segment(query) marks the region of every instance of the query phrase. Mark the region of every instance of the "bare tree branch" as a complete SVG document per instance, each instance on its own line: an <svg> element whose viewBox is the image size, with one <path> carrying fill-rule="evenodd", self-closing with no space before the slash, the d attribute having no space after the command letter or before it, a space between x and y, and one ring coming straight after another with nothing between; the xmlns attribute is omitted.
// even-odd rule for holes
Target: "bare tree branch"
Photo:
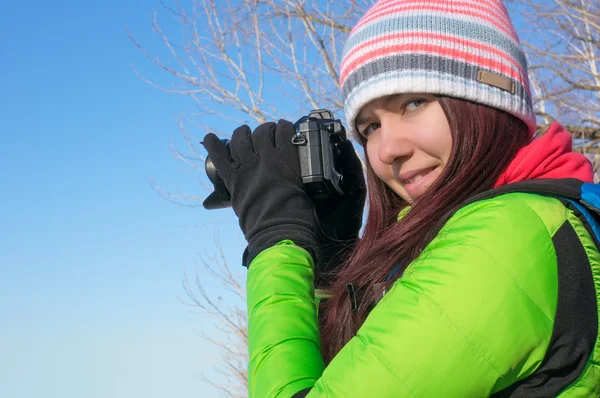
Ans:
<svg viewBox="0 0 600 398"><path fill-rule="evenodd" d="M245 288L241 275L234 274L227 262L219 236L215 231L214 239L216 254L204 253L201 257L201 263L206 273L212 277L211 285L217 282L223 290L231 293L226 301L221 295L215 297L207 292L205 284L199 277L200 273L196 268L194 282L192 283L186 272L183 285L186 293L191 302L183 303L201 311L201 315L215 321L220 332L219 338L214 338L201 331L201 337L219 349L224 361L224 366L218 368L219 372L224 375L226 380L224 384L217 383L201 374L203 380L226 394L226 396L238 398L247 397L247 365L248 361L247 350L247 320L245 306Z"/></svg>
<svg viewBox="0 0 600 398"><path fill-rule="evenodd" d="M560 120L568 124L592 126L598 125L600 117L600 4L597 0L514 0L510 2L518 13L526 19L528 29L520 33L531 65L530 70L535 74L534 91L538 116L551 113L558 115Z"/></svg>

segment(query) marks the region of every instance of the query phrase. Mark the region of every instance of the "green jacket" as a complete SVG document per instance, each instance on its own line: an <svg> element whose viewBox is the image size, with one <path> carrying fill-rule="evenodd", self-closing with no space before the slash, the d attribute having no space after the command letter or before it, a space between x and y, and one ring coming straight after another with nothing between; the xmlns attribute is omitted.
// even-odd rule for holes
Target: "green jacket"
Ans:
<svg viewBox="0 0 600 398"><path fill-rule="evenodd" d="M309 392L306 397L438 397L543 396L544 388L557 387L561 397L600 397L600 340L598 336L598 305L600 301L600 255L591 237L575 214L556 199L524 193L511 193L467 205L454 214L434 239L374 308L356 335L325 368L320 352L320 340L317 322L317 302L314 296L312 259L306 251L287 240L258 254L249 268L247 280L249 359L249 395L256 398L291 397L301 391ZM579 333L593 333L590 349L581 351Z"/></svg>

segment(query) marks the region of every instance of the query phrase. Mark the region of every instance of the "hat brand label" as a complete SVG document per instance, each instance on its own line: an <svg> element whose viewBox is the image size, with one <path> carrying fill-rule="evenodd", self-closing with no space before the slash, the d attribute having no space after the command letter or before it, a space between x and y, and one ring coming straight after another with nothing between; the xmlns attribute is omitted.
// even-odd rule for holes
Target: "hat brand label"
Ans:
<svg viewBox="0 0 600 398"><path fill-rule="evenodd" d="M498 75L484 70L478 70L477 81L483 83L490 85L509 92L513 94L515 93L515 83L509 79L503 76Z"/></svg>

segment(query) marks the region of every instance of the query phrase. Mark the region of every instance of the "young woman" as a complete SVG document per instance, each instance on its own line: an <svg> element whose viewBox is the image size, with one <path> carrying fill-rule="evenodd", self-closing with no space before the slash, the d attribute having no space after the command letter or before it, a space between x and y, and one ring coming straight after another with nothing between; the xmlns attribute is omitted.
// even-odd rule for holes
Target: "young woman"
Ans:
<svg viewBox="0 0 600 398"><path fill-rule="evenodd" d="M556 198L530 193L497 191L535 180L566 185L594 179L589 160L571 150L571 136L557 123L538 139L532 139L536 128L524 54L501 0L380 0L365 14L349 36L340 73L348 128L365 148L369 207L362 237L358 239L364 196L362 172L357 172L358 159L350 145L342 146L345 198L334 206L315 205L301 187L297 149L291 142L295 132L290 122L266 123L252 133L246 125L234 131L229 148L210 133L204 140L205 146L232 195L232 204L249 245L243 257L248 270L249 394L253 397L567 397L600 396L600 340L598 336L598 305L600 301L600 252L577 214ZM315 295L315 269L325 294Z"/></svg>

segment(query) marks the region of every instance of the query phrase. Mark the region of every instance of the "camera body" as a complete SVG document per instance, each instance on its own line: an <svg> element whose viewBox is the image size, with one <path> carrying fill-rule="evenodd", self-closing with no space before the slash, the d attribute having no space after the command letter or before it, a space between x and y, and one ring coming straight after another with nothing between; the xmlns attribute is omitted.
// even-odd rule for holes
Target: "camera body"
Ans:
<svg viewBox="0 0 600 398"><path fill-rule="evenodd" d="M298 149L302 182L305 190L314 201L334 201L344 195L341 186L343 177L339 165L339 151L337 144L346 141L346 131L339 119L334 119L332 112L325 109L311 110L310 115L301 117L294 125L297 134L293 137L292 142ZM203 203L204 208L208 210L231 207L231 195L225 186L224 182L218 174L213 162L207 156L205 166L206 172L214 187L214 191L207 197ZM228 140L222 140L228 146Z"/></svg>

